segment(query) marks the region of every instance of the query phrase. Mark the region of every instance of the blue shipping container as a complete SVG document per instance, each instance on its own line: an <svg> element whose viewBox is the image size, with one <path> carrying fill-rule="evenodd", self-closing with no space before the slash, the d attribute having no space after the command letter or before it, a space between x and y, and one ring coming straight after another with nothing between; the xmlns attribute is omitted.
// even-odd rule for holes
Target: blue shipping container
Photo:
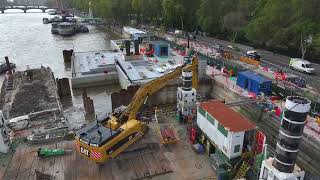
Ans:
<svg viewBox="0 0 320 180"><path fill-rule="evenodd" d="M272 92L272 81L261 76L256 73L249 71L244 71L238 73L237 85L247 90L256 94L260 94L262 92L267 95L270 95Z"/></svg>
<svg viewBox="0 0 320 180"><path fill-rule="evenodd" d="M169 51L168 46L169 46L167 42L163 41L156 41L154 42L153 43L154 47L155 55L160 57L163 56L167 57L169 55Z"/></svg>

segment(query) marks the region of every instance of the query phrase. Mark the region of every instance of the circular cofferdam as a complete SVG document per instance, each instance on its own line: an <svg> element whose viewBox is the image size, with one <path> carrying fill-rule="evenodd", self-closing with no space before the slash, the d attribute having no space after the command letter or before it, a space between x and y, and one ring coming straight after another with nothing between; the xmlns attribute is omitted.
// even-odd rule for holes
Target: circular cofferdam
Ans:
<svg viewBox="0 0 320 180"><path fill-rule="evenodd" d="M182 80L183 86L182 84L182 89L187 91L192 89L192 71L183 71L182 74Z"/></svg>
<svg viewBox="0 0 320 180"><path fill-rule="evenodd" d="M307 116L311 106L311 101L303 97L295 96L288 96L285 103L285 108L283 114L283 118L281 121L281 126L279 130L279 139L277 143L276 150L275 160L272 165L281 172L290 173L293 171L299 150L300 143L306 121Z"/></svg>

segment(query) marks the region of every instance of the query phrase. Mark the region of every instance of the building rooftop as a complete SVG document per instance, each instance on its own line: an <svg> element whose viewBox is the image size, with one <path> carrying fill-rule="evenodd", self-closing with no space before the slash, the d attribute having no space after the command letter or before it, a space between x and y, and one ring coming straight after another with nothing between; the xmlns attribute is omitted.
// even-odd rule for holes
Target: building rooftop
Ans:
<svg viewBox="0 0 320 180"><path fill-rule="evenodd" d="M168 42L164 41L160 41L162 40L158 41L153 41L150 43L155 44L156 44L160 46L167 46L170 44Z"/></svg>
<svg viewBox="0 0 320 180"><path fill-rule="evenodd" d="M220 101L216 101L212 100L213 101L201 102L199 106L218 121L224 128L230 131L235 132L247 131L252 130L256 128L257 127L239 113L233 110Z"/></svg>
<svg viewBox="0 0 320 180"><path fill-rule="evenodd" d="M102 125L101 124L92 122L85 127L77 131L76 132L77 137L78 137L82 140L80 141L84 141L89 144L94 144L100 146L102 145L113 138L114 137L121 133L121 130L113 130Z"/></svg>
<svg viewBox="0 0 320 180"><path fill-rule="evenodd" d="M115 52L78 52L74 53L74 58L72 64L72 70L73 76L79 77L88 75L93 74L103 74L107 72L114 72L116 71L114 63L115 63L115 59L120 58L121 54L123 53Z"/></svg>

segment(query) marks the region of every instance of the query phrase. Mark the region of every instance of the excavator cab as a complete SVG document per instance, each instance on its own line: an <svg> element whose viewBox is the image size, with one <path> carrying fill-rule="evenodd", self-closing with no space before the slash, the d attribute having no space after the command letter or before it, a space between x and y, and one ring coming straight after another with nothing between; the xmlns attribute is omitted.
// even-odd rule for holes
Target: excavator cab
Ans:
<svg viewBox="0 0 320 180"><path fill-rule="evenodd" d="M189 56L185 56L183 57L184 61L184 65L192 64L190 63L192 62L190 57Z"/></svg>
<svg viewBox="0 0 320 180"><path fill-rule="evenodd" d="M148 127L141 122L136 120L131 120L115 129L110 128L98 123L90 123L85 127L77 131L76 132L76 136L75 140L76 148L84 157L97 163L103 163L107 160L113 158L142 136L143 136Z"/></svg>

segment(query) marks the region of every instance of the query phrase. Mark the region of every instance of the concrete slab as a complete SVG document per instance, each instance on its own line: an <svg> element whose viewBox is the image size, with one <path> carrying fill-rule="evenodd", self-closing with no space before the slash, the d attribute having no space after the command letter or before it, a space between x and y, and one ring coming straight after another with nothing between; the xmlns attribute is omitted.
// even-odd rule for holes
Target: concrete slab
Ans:
<svg viewBox="0 0 320 180"><path fill-rule="evenodd" d="M72 79L71 77L72 88L85 87L96 85L110 84L114 84L118 83L118 79L117 72L115 65L115 61L119 59L123 58L123 54L119 52L104 51L106 52L75 52L73 55L71 65Z"/></svg>

